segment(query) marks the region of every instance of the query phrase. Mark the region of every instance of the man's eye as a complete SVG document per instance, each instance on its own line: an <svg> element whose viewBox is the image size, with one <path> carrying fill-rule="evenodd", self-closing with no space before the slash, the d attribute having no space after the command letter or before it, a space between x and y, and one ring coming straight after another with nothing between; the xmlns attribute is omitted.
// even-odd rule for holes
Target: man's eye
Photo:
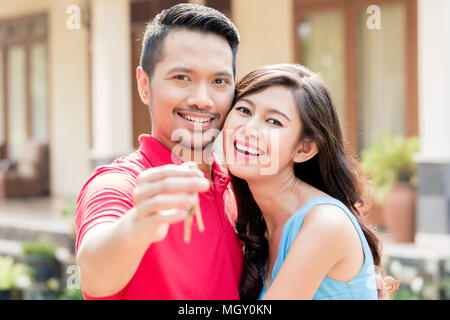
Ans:
<svg viewBox="0 0 450 320"><path fill-rule="evenodd" d="M177 75L173 78L175 79L183 81L188 81L189 79L187 76L183 75Z"/></svg>
<svg viewBox="0 0 450 320"><path fill-rule="evenodd" d="M249 109L245 107L238 107L235 109L241 112L246 114L251 115L251 113Z"/></svg>
<svg viewBox="0 0 450 320"><path fill-rule="evenodd" d="M229 82L225 79L219 78L220 79L215 79L214 82L216 84L222 85L227 83Z"/></svg>

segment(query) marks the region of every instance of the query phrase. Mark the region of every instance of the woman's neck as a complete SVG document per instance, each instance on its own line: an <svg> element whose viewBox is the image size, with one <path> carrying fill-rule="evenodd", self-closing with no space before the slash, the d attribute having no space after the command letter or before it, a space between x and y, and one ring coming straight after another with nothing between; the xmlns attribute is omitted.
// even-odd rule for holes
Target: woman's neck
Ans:
<svg viewBox="0 0 450 320"><path fill-rule="evenodd" d="M294 214L313 191L314 188L297 178L294 174L293 170L291 169L273 176L261 177L256 180L247 181L250 190L261 211L266 223L267 229L267 236L269 240L276 230L283 227L286 221Z"/></svg>

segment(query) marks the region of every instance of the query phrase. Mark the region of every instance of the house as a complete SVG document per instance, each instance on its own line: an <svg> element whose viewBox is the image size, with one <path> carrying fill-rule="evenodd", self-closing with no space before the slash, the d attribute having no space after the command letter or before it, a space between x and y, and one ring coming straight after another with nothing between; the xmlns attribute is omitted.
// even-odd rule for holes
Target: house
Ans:
<svg viewBox="0 0 450 320"><path fill-rule="evenodd" d="M206 0L191 2L204 4L219 9L233 20L242 35L238 61L238 77L261 65L285 62L301 63L322 74L332 91L336 101L346 138L356 152L369 147L384 131L407 136L420 135L421 150L418 156L420 181L417 214L418 219L417 234L433 235L435 241L450 241L450 106L447 100L448 75L450 71L450 3L445 0ZM139 100L134 73L139 61L141 35L146 22L161 10L182 1L167 0L17 0L1 2L0 17L0 157L14 159L18 157L27 139L32 137L48 144L50 153L50 189L53 196L62 197L77 194L95 166L109 162L137 147L139 134L151 132L148 110Z"/></svg>

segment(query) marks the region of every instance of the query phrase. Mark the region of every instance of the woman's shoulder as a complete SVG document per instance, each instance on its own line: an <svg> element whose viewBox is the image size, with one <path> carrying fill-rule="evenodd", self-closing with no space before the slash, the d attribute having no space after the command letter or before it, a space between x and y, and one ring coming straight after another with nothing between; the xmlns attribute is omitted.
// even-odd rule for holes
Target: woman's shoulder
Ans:
<svg viewBox="0 0 450 320"><path fill-rule="evenodd" d="M293 242L301 233L312 241L320 240L334 242L335 244L344 246L358 239L357 232L350 216L352 214L348 208L340 201L331 197L317 197L310 200L298 211L294 215L291 222L286 231L289 233L290 242Z"/></svg>
<svg viewBox="0 0 450 320"><path fill-rule="evenodd" d="M335 218L344 217L348 214L345 211L347 208L342 202L335 198L328 196L324 195L311 198L304 204L305 212L305 216L310 217L307 219L332 219L333 222Z"/></svg>
<svg viewBox="0 0 450 320"><path fill-rule="evenodd" d="M287 251L296 239L301 238L308 242L314 242L319 241L323 243L327 242L339 247L344 248L352 242L359 241L358 233L352 221L350 210L339 200L328 196L315 196L305 201L303 205L298 211L294 213L286 224L283 231L284 237L282 237Z"/></svg>
<svg viewBox="0 0 450 320"><path fill-rule="evenodd" d="M342 223L348 220L347 213L351 214L348 208L339 200L323 193L313 195L308 198L303 200L300 208L290 217L294 220L301 220L302 223L308 221L312 222L315 221L322 222L333 225L335 223Z"/></svg>
<svg viewBox="0 0 450 320"><path fill-rule="evenodd" d="M349 212L347 212L344 204L340 204L338 200L331 198L331 201L329 202L320 203L311 207L305 214L304 221L304 228L309 226L319 230L328 231L333 231L334 233L339 230L341 232L349 231L353 231L354 227L352 222L349 216Z"/></svg>

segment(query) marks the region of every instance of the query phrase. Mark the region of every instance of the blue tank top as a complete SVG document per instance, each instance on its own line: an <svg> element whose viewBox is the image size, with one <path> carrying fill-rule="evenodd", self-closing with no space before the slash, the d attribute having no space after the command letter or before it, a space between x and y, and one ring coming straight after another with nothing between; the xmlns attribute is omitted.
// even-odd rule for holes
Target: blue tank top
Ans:
<svg viewBox="0 0 450 320"><path fill-rule="evenodd" d="M310 209L315 206L324 204L337 206L345 212L352 222L357 231L361 241L364 253L364 264L356 276L347 282L340 281L325 277L312 299L315 300L326 299L333 300L378 300L378 295L376 285L375 271L373 259L370 248L362 230L354 215L351 212L342 202L334 198L328 197L320 197L309 201L290 217L284 226L280 240L277 256L272 271L271 278L273 282L283 263L291 246L302 226L305 216ZM265 294L265 287L263 284L263 288L258 299L262 299Z"/></svg>

